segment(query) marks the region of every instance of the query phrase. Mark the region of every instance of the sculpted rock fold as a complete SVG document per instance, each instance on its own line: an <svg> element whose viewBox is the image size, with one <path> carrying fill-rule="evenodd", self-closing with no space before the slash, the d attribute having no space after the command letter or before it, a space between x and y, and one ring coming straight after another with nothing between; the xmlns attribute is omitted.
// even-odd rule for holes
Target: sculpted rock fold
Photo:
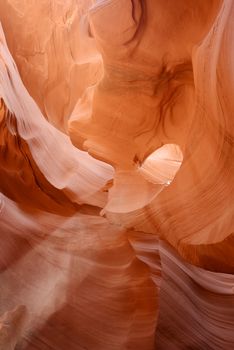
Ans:
<svg viewBox="0 0 234 350"><path fill-rule="evenodd" d="M0 350L84 350L188 350L230 350L234 348L234 204L234 126L233 121L234 105L232 95L234 87L233 57L234 53L233 29L234 4L232 0L180 0L176 1L152 0L52 0L31 1L5 0L0 3L0 146Z"/></svg>

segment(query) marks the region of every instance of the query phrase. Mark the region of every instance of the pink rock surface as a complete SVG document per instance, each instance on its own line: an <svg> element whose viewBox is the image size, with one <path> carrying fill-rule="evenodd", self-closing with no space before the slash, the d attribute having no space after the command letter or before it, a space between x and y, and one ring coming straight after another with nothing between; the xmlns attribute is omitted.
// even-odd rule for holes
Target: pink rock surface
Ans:
<svg viewBox="0 0 234 350"><path fill-rule="evenodd" d="M0 350L128 350L232 350L234 346L234 154L233 94L234 84L233 58L234 54L233 28L234 4L232 0L170 0L53 0L32 1L6 0L0 2L0 231Z"/></svg>

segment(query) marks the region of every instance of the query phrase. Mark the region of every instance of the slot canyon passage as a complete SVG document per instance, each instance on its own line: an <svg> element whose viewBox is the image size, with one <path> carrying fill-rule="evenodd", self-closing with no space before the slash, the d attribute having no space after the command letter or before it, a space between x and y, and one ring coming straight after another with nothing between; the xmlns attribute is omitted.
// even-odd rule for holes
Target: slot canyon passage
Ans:
<svg viewBox="0 0 234 350"><path fill-rule="evenodd" d="M0 254L0 350L234 350L234 59L234 0L0 0Z"/></svg>

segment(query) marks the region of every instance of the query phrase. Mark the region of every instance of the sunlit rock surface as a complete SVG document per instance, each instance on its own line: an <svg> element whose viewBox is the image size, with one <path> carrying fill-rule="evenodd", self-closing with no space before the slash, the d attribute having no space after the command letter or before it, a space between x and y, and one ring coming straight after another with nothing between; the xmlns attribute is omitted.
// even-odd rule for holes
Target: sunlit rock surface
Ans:
<svg viewBox="0 0 234 350"><path fill-rule="evenodd" d="M1 0L0 5L0 176L0 350L128 350L234 350L234 106L233 94L234 88L234 2L230 0L75 0L45 0L37 1Z"/></svg>

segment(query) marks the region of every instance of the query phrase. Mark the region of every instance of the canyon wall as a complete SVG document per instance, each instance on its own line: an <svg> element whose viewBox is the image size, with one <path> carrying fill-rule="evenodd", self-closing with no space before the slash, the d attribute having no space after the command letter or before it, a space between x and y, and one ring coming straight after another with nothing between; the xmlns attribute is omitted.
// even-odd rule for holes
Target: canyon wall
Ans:
<svg viewBox="0 0 234 350"><path fill-rule="evenodd" d="M0 247L0 350L37 350L128 350L230 350L234 348L234 127L233 121L234 105L232 94L234 90L234 2L230 0L40 0L0 0Z"/></svg>

